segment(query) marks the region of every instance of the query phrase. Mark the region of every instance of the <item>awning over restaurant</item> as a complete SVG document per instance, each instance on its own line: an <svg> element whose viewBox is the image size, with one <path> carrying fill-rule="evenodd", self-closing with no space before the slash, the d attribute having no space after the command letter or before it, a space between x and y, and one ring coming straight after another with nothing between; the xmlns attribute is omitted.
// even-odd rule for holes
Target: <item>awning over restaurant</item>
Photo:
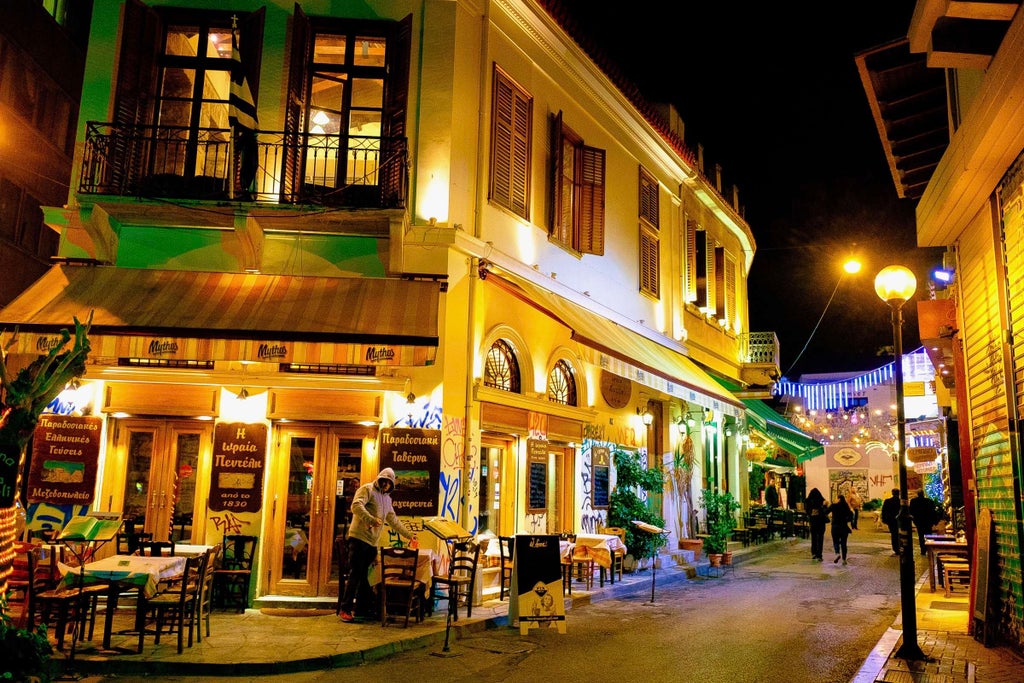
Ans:
<svg viewBox="0 0 1024 683"><path fill-rule="evenodd" d="M744 407L740 400L719 385L692 361L680 352L626 328L558 295L519 278L488 272L486 282L492 282L568 327L572 335L590 354L586 361L615 374L692 403L736 417L742 416Z"/></svg>
<svg viewBox="0 0 1024 683"><path fill-rule="evenodd" d="M807 435L761 400L753 399L742 399L747 408L747 416L748 424L773 440L782 448L796 457L798 463L805 461L824 454L824 446Z"/></svg>
<svg viewBox="0 0 1024 683"><path fill-rule="evenodd" d="M439 282L380 278L337 278L237 273L179 271L60 265L53 268L0 312L0 326L10 335L16 326L20 336L12 352L41 353L56 344L58 330L72 328L74 316L84 322L93 314L90 337L91 357L161 359L184 361L240 360L305 364L374 365L428 365L434 362L438 341Z"/></svg>

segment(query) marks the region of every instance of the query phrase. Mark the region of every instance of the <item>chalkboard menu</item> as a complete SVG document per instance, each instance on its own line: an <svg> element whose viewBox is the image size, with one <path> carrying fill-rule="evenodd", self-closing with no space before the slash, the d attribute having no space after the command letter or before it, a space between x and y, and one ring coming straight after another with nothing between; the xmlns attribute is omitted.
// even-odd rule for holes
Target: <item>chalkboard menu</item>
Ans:
<svg viewBox="0 0 1024 683"><path fill-rule="evenodd" d="M610 449L605 446L593 446L592 451L592 468L593 496L592 507L597 508L608 508L609 502L610 462L611 458Z"/></svg>
<svg viewBox="0 0 1024 683"><path fill-rule="evenodd" d="M527 440L528 458L528 477L527 512L532 514L543 513L547 508L547 442L540 440Z"/></svg>
<svg viewBox="0 0 1024 683"><path fill-rule="evenodd" d="M991 509L983 507L978 517L976 531L976 540L974 570L976 583L974 596L973 617L976 622L974 633L975 639L980 641L987 646L991 643L992 637L988 625L988 606L989 594L991 590L990 579L994 578L997 583L999 577L989 576L998 572L997 564L991 562L992 553L993 522Z"/></svg>
<svg viewBox="0 0 1024 683"><path fill-rule="evenodd" d="M215 426L210 492L208 507L212 511L257 512L262 508L263 475L266 456L267 426L261 423L220 423Z"/></svg>

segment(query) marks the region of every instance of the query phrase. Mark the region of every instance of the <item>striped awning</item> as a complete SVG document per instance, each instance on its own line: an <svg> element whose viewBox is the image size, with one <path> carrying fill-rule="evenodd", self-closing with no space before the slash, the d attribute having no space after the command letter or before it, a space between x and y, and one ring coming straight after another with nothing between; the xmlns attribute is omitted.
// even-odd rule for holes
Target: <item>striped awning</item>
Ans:
<svg viewBox="0 0 1024 683"><path fill-rule="evenodd" d="M805 461L824 454L824 446L806 434L761 400L753 399L743 399L743 403L748 407L747 418L749 425L766 435L782 448L796 457L799 464Z"/></svg>
<svg viewBox="0 0 1024 683"><path fill-rule="evenodd" d="M744 407L740 400L723 388L692 361L680 352L626 328L556 294L519 278L489 272L486 281L493 282L520 299L562 323L571 330L572 338L581 344L586 361L620 376L691 403L737 417L743 416Z"/></svg>
<svg viewBox="0 0 1024 683"><path fill-rule="evenodd" d="M0 312L0 327L10 335L16 326L20 332L12 352L43 353L59 341L58 330L70 328L75 317L84 322L93 313L90 357L160 359L187 361L241 360L319 365L428 365L434 362L438 343L439 282L381 278L340 278L60 265L53 268Z"/></svg>

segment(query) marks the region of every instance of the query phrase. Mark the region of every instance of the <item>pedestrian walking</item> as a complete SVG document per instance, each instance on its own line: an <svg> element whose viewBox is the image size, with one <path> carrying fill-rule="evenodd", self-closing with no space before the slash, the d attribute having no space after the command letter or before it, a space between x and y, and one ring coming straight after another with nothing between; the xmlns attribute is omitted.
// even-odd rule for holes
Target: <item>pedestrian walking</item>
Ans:
<svg viewBox="0 0 1024 683"><path fill-rule="evenodd" d="M910 501L909 506L910 514L916 528L919 542L920 550L922 556L926 554L925 535L932 533L932 528L936 521L936 510L934 502L929 498L925 496L923 489L919 489L915 498Z"/></svg>
<svg viewBox="0 0 1024 683"><path fill-rule="evenodd" d="M894 555L899 555L900 551L898 518L901 510L901 504L899 496L900 490L894 487L891 491L891 497L883 501L880 516L882 523L887 525L890 533L892 550Z"/></svg>
<svg viewBox="0 0 1024 683"><path fill-rule="evenodd" d="M808 493L805 503L805 510L808 516L811 542L811 552L812 560L823 561L823 543L827 521L827 504L819 489L814 488Z"/></svg>
<svg viewBox="0 0 1024 683"><path fill-rule="evenodd" d="M384 522L388 523L398 534L412 541L415 548L415 534L396 516L390 494L395 486L395 472L390 468L382 469L375 481L362 485L356 490L351 507L352 519L348 534L347 543L349 578L345 585L341 609L341 621L354 622L356 616L364 618L369 616L373 602L372 591L368 581L368 571L375 560ZM353 614L354 607L359 613Z"/></svg>
<svg viewBox="0 0 1024 683"><path fill-rule="evenodd" d="M851 526L853 530L858 530L858 525L859 513L863 506L863 502L857 491L855 486L851 485L848 490L846 496L846 501L850 508L853 516L852 519Z"/></svg>
<svg viewBox="0 0 1024 683"><path fill-rule="evenodd" d="M847 564L848 538L852 530L850 526L853 517L852 512L843 495L839 495L837 502L828 507L831 515L831 533L836 556L833 563L838 563L841 558L843 566Z"/></svg>

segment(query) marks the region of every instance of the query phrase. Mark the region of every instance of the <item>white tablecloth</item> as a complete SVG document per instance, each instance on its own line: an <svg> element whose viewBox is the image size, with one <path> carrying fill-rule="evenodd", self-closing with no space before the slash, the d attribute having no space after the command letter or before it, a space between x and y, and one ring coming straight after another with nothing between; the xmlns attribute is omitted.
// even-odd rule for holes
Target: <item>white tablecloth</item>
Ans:
<svg viewBox="0 0 1024 683"><path fill-rule="evenodd" d="M152 597L156 592L158 582L178 577L183 573L186 561L185 556L157 557L126 555L115 555L86 564L84 569L83 584L88 585L103 583L114 583L138 586L145 597ZM61 570L65 572L63 584L68 587L76 587L80 569L61 564Z"/></svg>
<svg viewBox="0 0 1024 683"><path fill-rule="evenodd" d="M597 564L608 569L612 566L612 556L614 552L619 551L625 552L626 548L618 536L605 534L587 534L581 533L576 535L576 548L584 547Z"/></svg>
<svg viewBox="0 0 1024 683"><path fill-rule="evenodd" d="M175 555L185 557L196 557L202 555L212 548L212 545L189 544L175 544Z"/></svg>

